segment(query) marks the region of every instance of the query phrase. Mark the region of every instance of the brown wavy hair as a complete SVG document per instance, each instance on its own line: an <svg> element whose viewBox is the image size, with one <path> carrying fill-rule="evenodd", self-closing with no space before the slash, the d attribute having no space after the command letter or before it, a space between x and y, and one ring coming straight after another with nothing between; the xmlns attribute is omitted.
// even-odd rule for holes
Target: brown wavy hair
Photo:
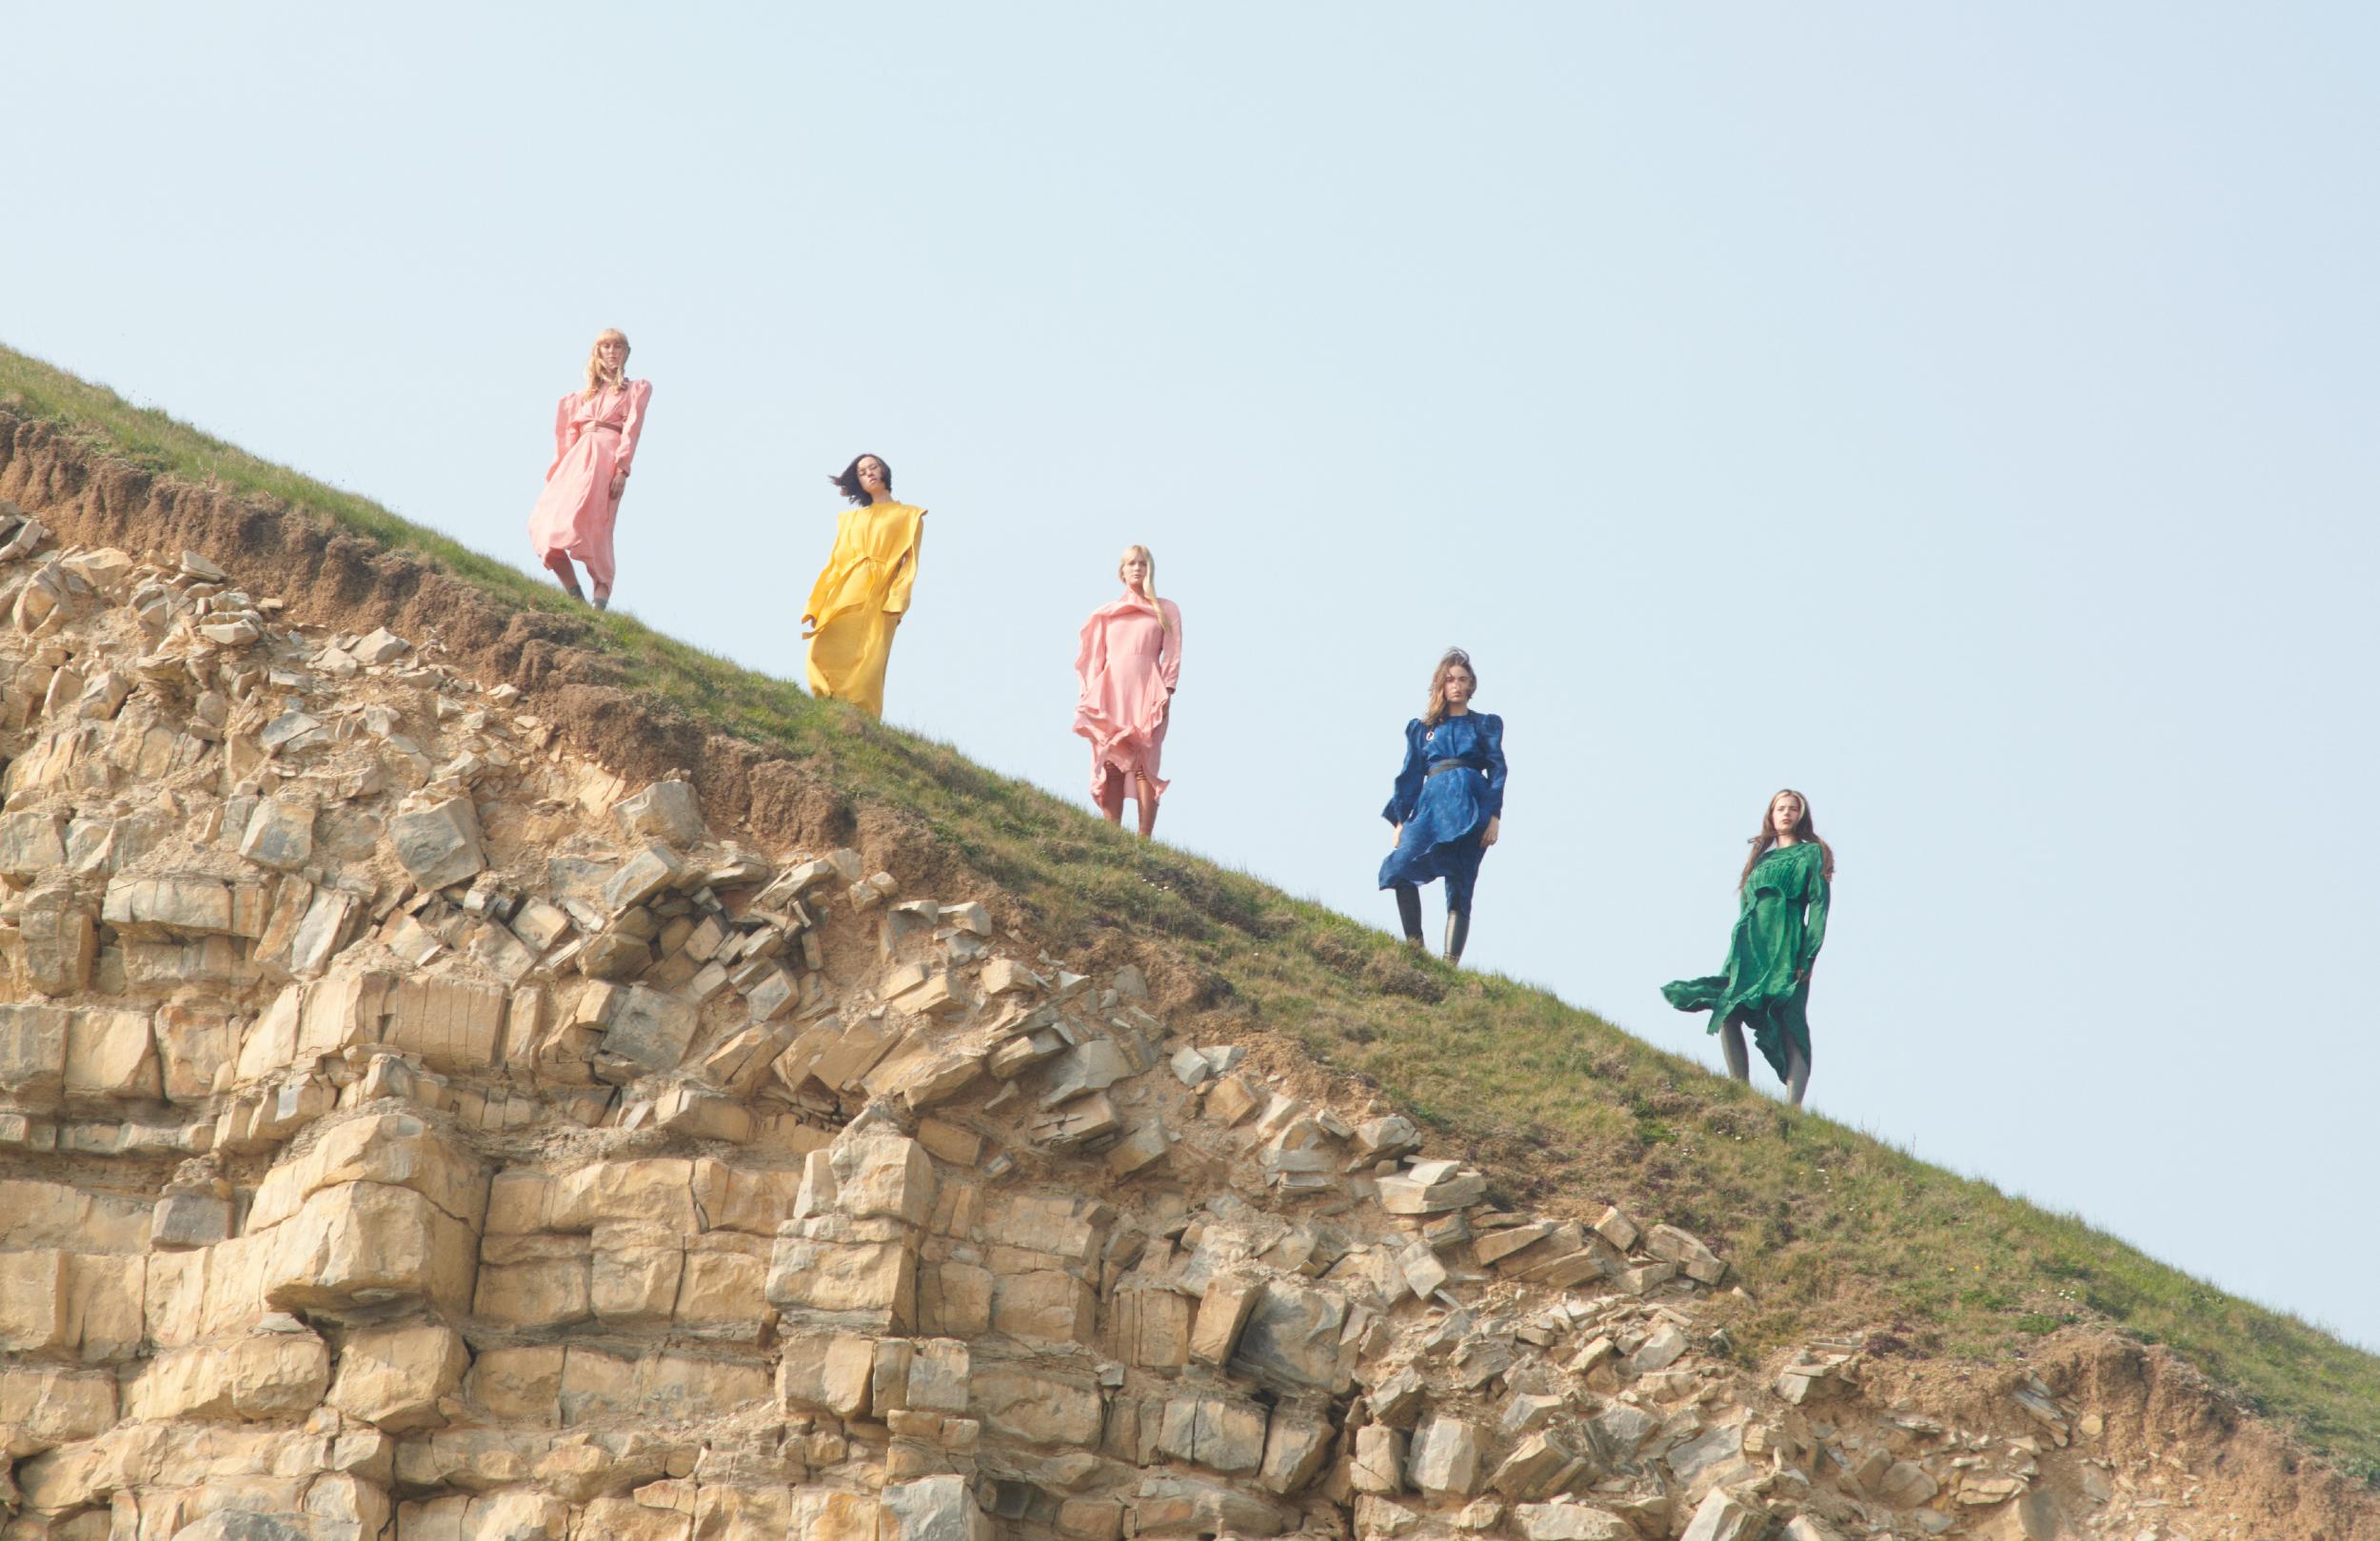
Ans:
<svg viewBox="0 0 2380 1541"><path fill-rule="evenodd" d="M1478 673L1468 653L1459 647L1451 647L1442 656L1433 672L1422 720L1424 726L1436 726L1447 717L1446 681L1451 669L1459 666L1471 675L1475 696L1478 686Z"/></svg>
<svg viewBox="0 0 2380 1541"><path fill-rule="evenodd" d="M1756 864L1777 843L1771 818L1776 799L1789 795L1795 798L1802 812L1792 832L1798 840L1816 843L1821 853L1821 877L1831 883L1835 870L1835 857L1830 844L1815 831L1809 799L1797 790L1784 787L1764 803L1759 832L1750 841L1752 848L1739 878L1739 893L1747 883Z"/></svg>
<svg viewBox="0 0 2380 1541"><path fill-rule="evenodd" d="M584 395L590 399L607 385L625 385L626 378L626 364L630 346L625 333L616 328L606 328L599 334L591 346L585 368L585 385ZM615 378L606 378L599 351L604 344L614 339L623 345L623 359L619 375Z"/></svg>
<svg viewBox="0 0 2380 1541"><path fill-rule="evenodd" d="M892 469L883 457L868 453L863 453L855 457L843 472L829 479L848 501L863 506L872 505L874 499L865 490L858 474L861 461L874 459L881 465L887 498L891 496L893 484Z"/></svg>

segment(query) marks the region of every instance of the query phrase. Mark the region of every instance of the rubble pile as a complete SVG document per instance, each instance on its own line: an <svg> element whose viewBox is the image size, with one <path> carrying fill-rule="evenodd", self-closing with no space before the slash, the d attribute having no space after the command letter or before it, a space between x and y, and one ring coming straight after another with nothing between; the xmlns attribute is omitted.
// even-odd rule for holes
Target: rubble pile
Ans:
<svg viewBox="0 0 2380 1541"><path fill-rule="evenodd" d="M1969 1426L1868 1401L1858 1343L1816 1344L1765 1372L1745 1367L1706 1321L1730 1267L1692 1234L1612 1208L1594 1224L1511 1212L1389 1105L1298 1098L1254 1073L1240 1047L1175 1034L1134 968L1088 978L999 926L981 896L917 897L853 851L758 852L711 828L687 782L631 788L571 752L505 687L482 690L412 639L299 630L200 556L159 567L114 550L56 550L37 523L0 509L0 869L7 997L0 1019L0 1537L129 1541L218 1538L942 1541L1288 1536L1546 1541L2231 1535L2188 1488L2092 1457L2100 1428L2037 1381Z"/></svg>

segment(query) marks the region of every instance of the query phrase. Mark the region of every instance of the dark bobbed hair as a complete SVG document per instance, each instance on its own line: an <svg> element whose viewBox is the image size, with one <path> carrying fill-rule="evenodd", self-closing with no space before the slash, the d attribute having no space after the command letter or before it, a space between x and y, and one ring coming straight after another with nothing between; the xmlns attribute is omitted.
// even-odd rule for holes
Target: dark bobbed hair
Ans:
<svg viewBox="0 0 2380 1541"><path fill-rule="evenodd" d="M848 501L863 506L871 505L874 498L863 488L859 475L859 466L862 460L876 459L883 467L885 489L890 494L893 484L891 466L882 456L864 452L857 456L842 473L830 477L830 481Z"/></svg>
<svg viewBox="0 0 2380 1541"><path fill-rule="evenodd" d="M1792 788L1782 788L1764 802L1759 832L1749 841L1752 847L1739 879L1739 891L1744 887L1757 862L1777 843L1770 815L1778 797L1792 795L1797 800L1802 814L1792 831L1798 840L1816 843L1821 854L1821 876L1828 883L1833 881L1835 869L1835 856L1831 846L1815 829L1810 801L1805 795Z"/></svg>

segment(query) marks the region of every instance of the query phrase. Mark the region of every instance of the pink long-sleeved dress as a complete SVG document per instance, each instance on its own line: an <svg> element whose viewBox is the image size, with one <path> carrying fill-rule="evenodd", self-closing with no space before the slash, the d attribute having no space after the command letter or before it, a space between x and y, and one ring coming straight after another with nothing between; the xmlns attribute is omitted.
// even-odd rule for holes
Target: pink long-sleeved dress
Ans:
<svg viewBox="0 0 2380 1541"><path fill-rule="evenodd" d="M592 394L573 390L560 399L555 424L556 454L528 524L531 541L541 562L562 552L585 566L597 589L608 592L616 572L613 540L619 502L609 494L614 474L629 469L651 392L649 382L635 379Z"/></svg>
<svg viewBox="0 0 2380 1541"><path fill-rule="evenodd" d="M1111 774L1142 779L1160 796L1168 785L1158 773L1169 720L1169 701L1179 683L1182 645L1181 612L1172 601L1160 598L1163 620L1147 600L1131 592L1094 612L1082 627L1076 666L1080 687L1074 731L1090 740L1095 752L1090 785L1094 802L1103 806ZM1125 789L1137 792L1129 779Z"/></svg>

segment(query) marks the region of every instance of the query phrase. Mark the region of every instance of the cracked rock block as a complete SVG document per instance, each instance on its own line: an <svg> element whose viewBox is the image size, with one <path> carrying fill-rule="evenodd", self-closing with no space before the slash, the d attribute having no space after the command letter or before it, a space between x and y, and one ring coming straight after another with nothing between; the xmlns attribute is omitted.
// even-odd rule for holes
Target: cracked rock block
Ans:
<svg viewBox="0 0 2380 1541"><path fill-rule="evenodd" d="M314 844L315 809L271 799L260 800L241 841L240 856L262 866L287 872L303 868L311 858Z"/></svg>
<svg viewBox="0 0 2380 1541"><path fill-rule="evenodd" d="M1378 1178L1378 1195L1382 1206L1395 1215L1429 1215L1464 1208L1485 1197L1486 1182L1484 1175L1467 1171L1438 1176L1424 1175L1424 1167L1442 1167L1452 1163L1436 1162L1414 1168L1408 1175Z"/></svg>
<svg viewBox="0 0 2380 1541"><path fill-rule="evenodd" d="M118 1420L116 1375L110 1371L80 1372L62 1367L9 1364L0 1366L0 1428L17 1430L16 1449L30 1454L32 1451L100 1435ZM0 1451L12 1447L0 1443Z"/></svg>
<svg viewBox="0 0 2380 1541"><path fill-rule="evenodd" d="M53 996L73 994L89 987L96 953L94 923L87 904L68 882L55 880L38 884L24 901L18 919L20 953L28 981L35 991Z"/></svg>
<svg viewBox="0 0 2380 1541"><path fill-rule="evenodd" d="M310 1332L260 1333L168 1351L151 1359L124 1389L126 1417L153 1422L179 1418L264 1420L298 1417L320 1404L331 1375L327 1346Z"/></svg>
<svg viewBox="0 0 2380 1541"><path fill-rule="evenodd" d="M1228 1537L1261 1538L1282 1535L1296 1523L1296 1513L1223 1483L1172 1473L1153 1473L1142 1476L1132 1508L1137 1537Z"/></svg>
<svg viewBox="0 0 2380 1541"><path fill-rule="evenodd" d="M1369 1424L1357 1431L1348 1477L1356 1492L1388 1494L1402 1492L1408 1441L1404 1432L1383 1424Z"/></svg>
<svg viewBox="0 0 2380 1541"><path fill-rule="evenodd" d="M1421 1424L1411 1442L1406 1472L1412 1486L1437 1499L1469 1499L1478 1489L1481 1462L1481 1441L1478 1429L1465 1420L1435 1415Z"/></svg>
<svg viewBox="0 0 2380 1541"><path fill-rule="evenodd" d="M274 1228L263 1282L266 1301L275 1309L333 1314L407 1301L427 1302L457 1314L466 1310L472 1297L478 1250L471 1229L413 1191L371 1182L353 1182L314 1194L297 1214Z"/></svg>
<svg viewBox="0 0 2380 1541"><path fill-rule="evenodd" d="M1644 1236L1644 1249L1656 1259L1676 1264L1686 1275L1703 1284L1716 1284L1725 1277L1727 1266L1698 1238L1676 1226L1655 1225Z"/></svg>
<svg viewBox="0 0 2380 1541"><path fill-rule="evenodd" d="M639 985L628 987L617 1004L600 1046L600 1055L637 1068L638 1072L659 1072L673 1069L683 1060L698 1025L698 1015L692 1004L667 993Z"/></svg>
<svg viewBox="0 0 2380 1541"><path fill-rule="evenodd" d="M1267 1418L1262 1408L1220 1396L1177 1398L1164 1404L1156 1447L1160 1452L1225 1472L1255 1472L1262 1461Z"/></svg>
<svg viewBox="0 0 2380 1541"><path fill-rule="evenodd" d="M570 1504L559 1496L532 1491L516 1490L499 1492L452 1496L399 1506L396 1533L409 1541L565 1541L570 1531ZM506 1451L500 1471L518 1465L519 1457ZM473 1474L473 1485L491 1479ZM244 1537L225 1537L221 1541L249 1541ZM279 1537L258 1537L254 1541L280 1541ZM540 1472L549 1479L560 1472Z"/></svg>
<svg viewBox="0 0 2380 1541"><path fill-rule="evenodd" d="M148 1014L107 1010L76 1010L69 1015L63 1085L67 1096L161 1100L163 1094Z"/></svg>
<svg viewBox="0 0 2380 1541"><path fill-rule="evenodd" d="M1718 1488L1704 1497L1680 1537L1680 1541L1755 1541L1767 1529L1770 1517L1764 1511L1749 1506L1725 1490Z"/></svg>
<svg viewBox="0 0 2380 1541"><path fill-rule="evenodd" d="M863 1127L855 1122L827 1148L827 1165L835 1181L834 1208L856 1218L882 1216L919 1226L932 1214L934 1178L932 1160L917 1141L881 1125Z"/></svg>
<svg viewBox="0 0 2380 1541"><path fill-rule="evenodd" d="M765 1285L766 1300L781 1309L828 1312L873 1330L906 1334L918 1325L920 1313L917 1243L912 1228L886 1219L854 1220L837 1215L795 1222L802 1233L777 1237ZM927 1330L980 1331L989 1322L980 1323L954 1323L946 1314L926 1315ZM989 1274L984 1274L984 1294L988 1296ZM942 1265L942 1274L958 1265Z"/></svg>
<svg viewBox="0 0 2380 1541"><path fill-rule="evenodd" d="M1240 1333L1230 1365L1235 1372L1339 1394L1351 1384L1353 1345L1340 1343L1347 1317L1345 1303L1335 1294L1278 1278L1266 1281Z"/></svg>
<svg viewBox="0 0 2380 1541"><path fill-rule="evenodd" d="M1282 1406L1274 1409L1267 1428L1259 1479L1269 1492L1282 1496L1299 1490L1320 1472L1330 1453L1335 1428L1322 1410Z"/></svg>
<svg viewBox="0 0 2380 1541"><path fill-rule="evenodd" d="M66 1008L48 1005L0 1003L0 1091L30 1102L53 1102L63 1092L69 1014Z"/></svg>
<svg viewBox="0 0 2380 1541"><path fill-rule="evenodd" d="M896 1541L993 1541L994 1533L991 1521L977 1505L966 1478L945 1473L885 1487L882 1502L884 1513L894 1521Z"/></svg>
<svg viewBox="0 0 2380 1541"><path fill-rule="evenodd" d="M613 814L629 837L641 837L681 847L698 844L708 836L695 790L688 782L674 780L657 782L614 806Z"/></svg>
<svg viewBox="0 0 2380 1541"><path fill-rule="evenodd" d="M1788 1523L1780 1533L1781 1541L1842 1541L1838 1532L1816 1516L1805 1514L1796 1517Z"/></svg>
<svg viewBox="0 0 2380 1541"><path fill-rule="evenodd" d="M969 1412L993 1434L1037 1445L1082 1447L1097 1443L1102 1427L1103 1406L1097 1389L1005 1365L976 1370L971 1380Z"/></svg>
<svg viewBox="0 0 2380 1541"><path fill-rule="evenodd" d="M869 1413L876 1347L874 1339L855 1334L803 1334L787 1336L780 1362L777 1384L780 1397L789 1405L823 1409L843 1419L857 1418Z"/></svg>
<svg viewBox="0 0 2380 1541"><path fill-rule="evenodd" d="M185 1190L167 1193L159 1198L152 1212L151 1247L160 1252L185 1251L208 1247L229 1237L232 1215L230 1199L204 1192Z"/></svg>
<svg viewBox="0 0 2380 1541"><path fill-rule="evenodd" d="M279 1516L242 1510L223 1509L173 1532L170 1541L311 1541L308 1527L302 1527L295 1516Z"/></svg>
<svg viewBox="0 0 2380 1541"><path fill-rule="evenodd" d="M1568 1500L1538 1504L1516 1505L1513 1516L1523 1541L1635 1541L1637 1532L1625 1518L1588 1504Z"/></svg>
<svg viewBox="0 0 2380 1541"><path fill-rule="evenodd" d="M1265 1287L1261 1280L1220 1275L1209 1282L1200 1300L1188 1345L1189 1356L1202 1364L1220 1365L1230 1358L1239 1344L1240 1337Z"/></svg>
<svg viewBox="0 0 2380 1541"><path fill-rule="evenodd" d="M2033 1488L2023 1493L1979 1525L1971 1532L1978 1541L2059 1541L2070 1533L2053 1496L2047 1489Z"/></svg>
<svg viewBox="0 0 2380 1541"><path fill-rule="evenodd" d="M1496 1470L1488 1485L1518 1504L1547 1498L1566 1487L1586 1469L1586 1461L1548 1431L1527 1434Z"/></svg>
<svg viewBox="0 0 2380 1541"><path fill-rule="evenodd" d="M684 871L679 858L668 846L649 842L616 872L603 889L604 906L614 915L640 904L669 888Z"/></svg>
<svg viewBox="0 0 2380 1541"><path fill-rule="evenodd" d="M1114 1293L1108 1321L1111 1351L1127 1364L1149 1369L1179 1369L1187 1362L1194 1304L1171 1289L1126 1288Z"/></svg>
<svg viewBox="0 0 2380 1541"><path fill-rule="evenodd" d="M894 1527L875 1496L823 1489L796 1489L791 1493L791 1525L782 1532L790 1541L797 1536L803 1541L886 1541Z"/></svg>
<svg viewBox="0 0 2380 1541"><path fill-rule="evenodd" d="M306 1155L274 1167L258 1187L247 1223L250 1233L280 1225L321 1191L346 1184L364 1183L411 1190L476 1234L486 1211L487 1176L480 1161L438 1128L413 1114L399 1112L357 1116L327 1129Z"/></svg>
<svg viewBox="0 0 2380 1541"><path fill-rule="evenodd" d="M470 1359L460 1334L440 1323L394 1323L360 1329L347 1335L327 1398L333 1408L393 1433L438 1427L446 1421L437 1403L459 1385Z"/></svg>
<svg viewBox="0 0 2380 1541"><path fill-rule="evenodd" d="M196 933L230 934L236 931L234 895L228 884L208 877L175 876L159 878L111 879L103 901L102 919L128 937L149 938Z"/></svg>
<svg viewBox="0 0 2380 1541"><path fill-rule="evenodd" d="M412 644L381 626L363 638L347 652L361 664L371 667L390 662L410 650Z"/></svg>
<svg viewBox="0 0 2380 1541"><path fill-rule="evenodd" d="M0 876L28 880L47 875L67 864L66 838L68 822L64 816L53 812L28 810L0 816Z"/></svg>
<svg viewBox="0 0 2380 1541"><path fill-rule="evenodd" d="M486 866L480 825L471 800L459 797L399 813L389 820L386 840L394 856L418 886L426 890L441 889L474 877Z"/></svg>

